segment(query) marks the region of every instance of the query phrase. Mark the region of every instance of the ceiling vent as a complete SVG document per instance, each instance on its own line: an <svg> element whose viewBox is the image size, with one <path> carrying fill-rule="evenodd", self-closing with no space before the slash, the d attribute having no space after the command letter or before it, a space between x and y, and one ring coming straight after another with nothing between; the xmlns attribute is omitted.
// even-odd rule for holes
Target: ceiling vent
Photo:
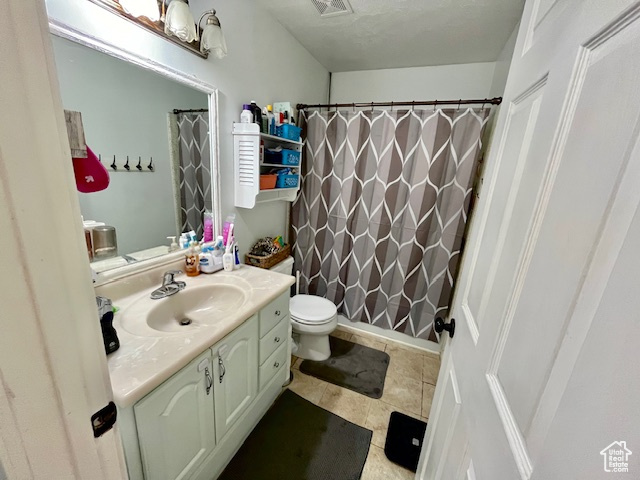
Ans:
<svg viewBox="0 0 640 480"><path fill-rule="evenodd" d="M321 17L326 17L350 14L353 13L352 7L347 0L311 0L311 1L320 14Z"/></svg>

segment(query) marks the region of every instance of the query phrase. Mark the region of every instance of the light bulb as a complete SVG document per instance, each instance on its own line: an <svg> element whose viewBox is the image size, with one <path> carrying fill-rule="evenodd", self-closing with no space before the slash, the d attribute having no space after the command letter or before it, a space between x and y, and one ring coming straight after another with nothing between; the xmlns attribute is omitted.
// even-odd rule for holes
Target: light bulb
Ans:
<svg viewBox="0 0 640 480"><path fill-rule="evenodd" d="M144 16L153 22L158 21L160 17L157 0L120 0L119 3L125 11L133 16L138 17Z"/></svg>
<svg viewBox="0 0 640 480"><path fill-rule="evenodd" d="M181 40L189 43L198 39L196 31L194 18L187 4L182 0L172 0L166 12L165 33L169 35L174 35Z"/></svg>
<svg viewBox="0 0 640 480"><path fill-rule="evenodd" d="M220 26L212 24L207 24L202 32L200 48L202 53L208 53L218 59L224 58L227 54L227 47L225 38Z"/></svg>

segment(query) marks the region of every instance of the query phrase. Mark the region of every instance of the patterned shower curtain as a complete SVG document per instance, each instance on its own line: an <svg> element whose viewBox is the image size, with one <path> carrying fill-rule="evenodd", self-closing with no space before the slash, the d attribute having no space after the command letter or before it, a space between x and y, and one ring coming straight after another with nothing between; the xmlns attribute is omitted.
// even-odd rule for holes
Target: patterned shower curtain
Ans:
<svg viewBox="0 0 640 480"><path fill-rule="evenodd" d="M458 109L417 110L375 111L303 112L301 121L306 134L302 172L302 189L292 209L292 228L296 269L301 272L300 291L326 297L337 305L339 311L352 321L360 321L413 336L438 341L433 326L434 317L447 314L457 271L481 145L481 137L489 112L482 109Z"/></svg>
<svg viewBox="0 0 640 480"><path fill-rule="evenodd" d="M205 210L212 211L211 178L211 161L210 154L208 112L184 112L175 114L170 112L169 119L170 155L172 167L172 175L174 187L174 203L176 210L177 234L194 230L200 238L203 233L203 215Z"/></svg>

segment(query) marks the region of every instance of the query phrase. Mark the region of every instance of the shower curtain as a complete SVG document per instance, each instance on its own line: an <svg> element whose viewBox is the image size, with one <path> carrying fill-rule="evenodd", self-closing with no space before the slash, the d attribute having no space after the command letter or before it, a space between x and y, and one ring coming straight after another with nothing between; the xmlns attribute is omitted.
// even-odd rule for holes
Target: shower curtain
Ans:
<svg viewBox="0 0 640 480"><path fill-rule="evenodd" d="M200 239L203 233L203 215L206 210L212 211L211 178L211 161L210 154L208 112L182 112L177 114L169 113L170 157L171 159L177 234L194 230Z"/></svg>
<svg viewBox="0 0 640 480"><path fill-rule="evenodd" d="M438 340L433 328L434 317L446 315L457 271L481 145L481 137L489 112L483 109L412 110L376 111L301 112L301 124L306 132L300 193L292 208L292 229L296 270L301 272L301 292L324 296L336 304L339 311L352 321L359 321L433 341Z"/></svg>

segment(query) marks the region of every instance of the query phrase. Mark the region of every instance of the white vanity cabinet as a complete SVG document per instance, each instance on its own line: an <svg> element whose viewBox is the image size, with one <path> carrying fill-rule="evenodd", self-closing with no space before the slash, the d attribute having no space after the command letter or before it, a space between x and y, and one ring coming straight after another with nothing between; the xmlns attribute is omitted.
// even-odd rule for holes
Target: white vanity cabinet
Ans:
<svg viewBox="0 0 640 480"><path fill-rule="evenodd" d="M289 315L289 295L287 291L271 302L134 405L125 409L119 409L119 421L130 480L212 480L218 476L280 393L289 373L286 369L290 346Z"/></svg>
<svg viewBox="0 0 640 480"><path fill-rule="evenodd" d="M212 368L210 350L207 351L148 395L134 406L135 417L143 466L146 478L155 480L185 478L189 478L199 465L213 450L216 444L214 413Z"/></svg>
<svg viewBox="0 0 640 480"><path fill-rule="evenodd" d="M256 397L258 389L258 320L256 315L249 319L240 327L235 330L221 342L212 347L214 367L214 384L216 436L220 442L229 429L246 410Z"/></svg>

